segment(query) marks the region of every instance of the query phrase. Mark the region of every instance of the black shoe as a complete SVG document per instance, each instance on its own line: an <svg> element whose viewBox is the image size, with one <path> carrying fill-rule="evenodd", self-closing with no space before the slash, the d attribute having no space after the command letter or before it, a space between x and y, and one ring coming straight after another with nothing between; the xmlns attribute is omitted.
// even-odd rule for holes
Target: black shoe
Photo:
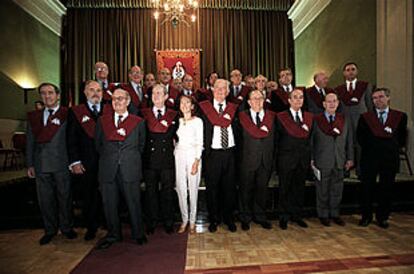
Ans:
<svg viewBox="0 0 414 274"><path fill-rule="evenodd" d="M256 223L262 226L262 228L267 229L271 229L272 227L271 223L268 221L260 221L262 222L258 222Z"/></svg>
<svg viewBox="0 0 414 274"><path fill-rule="evenodd" d="M144 236L142 237L141 237L137 239L136 238L136 243L139 245L143 245L147 243L148 242L146 237Z"/></svg>
<svg viewBox="0 0 414 274"><path fill-rule="evenodd" d="M389 222L388 224L387 220L380 220L382 221L377 221L377 225L382 228L385 229L387 229L389 226Z"/></svg>
<svg viewBox="0 0 414 274"><path fill-rule="evenodd" d="M211 223L210 224L208 228L208 230L212 233L216 232L217 230L217 224L213 222Z"/></svg>
<svg viewBox="0 0 414 274"><path fill-rule="evenodd" d="M86 235L85 233L84 239L85 241L89 241L95 239L96 235L96 230L87 230Z"/></svg>
<svg viewBox="0 0 414 274"><path fill-rule="evenodd" d="M146 229L146 233L147 235L151 235L155 233L155 227L153 226L148 226Z"/></svg>
<svg viewBox="0 0 414 274"><path fill-rule="evenodd" d="M237 225L236 227L235 223L228 223L227 225L230 232L236 232L237 230Z"/></svg>
<svg viewBox="0 0 414 274"><path fill-rule="evenodd" d="M166 226L165 227L165 232L168 234L172 234L174 231L173 225L168 225Z"/></svg>
<svg viewBox="0 0 414 274"><path fill-rule="evenodd" d="M241 227L243 231L247 231L250 230L250 225L251 224L247 223L242 222L241 225Z"/></svg>
<svg viewBox="0 0 414 274"><path fill-rule="evenodd" d="M118 241L115 240L104 239L97 244L96 249L100 250L107 249L115 243Z"/></svg>
<svg viewBox="0 0 414 274"><path fill-rule="evenodd" d="M77 234L73 229L69 230L71 231L65 232L62 234L68 239L73 239L77 238Z"/></svg>
<svg viewBox="0 0 414 274"><path fill-rule="evenodd" d="M280 220L279 222L279 226L282 230L286 230L288 227L288 222L284 220Z"/></svg>
<svg viewBox="0 0 414 274"><path fill-rule="evenodd" d="M303 228L307 228L308 226L306 222L305 223L302 219L298 219L294 221L296 224Z"/></svg>
<svg viewBox="0 0 414 274"><path fill-rule="evenodd" d="M345 226L345 221L343 221L343 219L339 217L336 217L332 218L332 221L336 224L340 226Z"/></svg>
<svg viewBox="0 0 414 274"><path fill-rule="evenodd" d="M359 224L358 225L363 227L367 227L372 221L372 220L364 218L362 218L359 222Z"/></svg>
<svg viewBox="0 0 414 274"><path fill-rule="evenodd" d="M328 226L326 227L330 226L330 220L327 218L319 218L320 222L323 226Z"/></svg>
<svg viewBox="0 0 414 274"><path fill-rule="evenodd" d="M45 245L51 242L51 241L55 235L53 234L45 234L45 236L44 234L40 240L39 239L39 244L41 245Z"/></svg>

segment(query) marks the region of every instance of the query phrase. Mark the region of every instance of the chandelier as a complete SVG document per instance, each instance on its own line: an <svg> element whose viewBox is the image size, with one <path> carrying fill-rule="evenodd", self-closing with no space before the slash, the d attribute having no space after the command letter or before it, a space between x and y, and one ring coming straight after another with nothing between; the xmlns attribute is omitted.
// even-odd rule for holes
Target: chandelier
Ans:
<svg viewBox="0 0 414 274"><path fill-rule="evenodd" d="M178 26L180 22L183 23L187 26L191 26L190 25L189 21L195 22L197 18L196 14L198 7L198 2L193 0L151 0L155 7L154 17L157 21L162 14L164 18L161 23L161 25L167 23L165 22L170 22L174 28Z"/></svg>

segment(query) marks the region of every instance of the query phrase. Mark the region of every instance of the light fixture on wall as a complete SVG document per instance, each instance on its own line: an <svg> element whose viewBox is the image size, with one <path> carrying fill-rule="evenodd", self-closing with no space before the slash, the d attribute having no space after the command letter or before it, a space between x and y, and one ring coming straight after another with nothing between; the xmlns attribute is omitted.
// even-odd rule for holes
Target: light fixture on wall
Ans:
<svg viewBox="0 0 414 274"><path fill-rule="evenodd" d="M36 89L32 79L26 75L19 75L21 76L17 77L16 82L24 92L24 104L27 104L28 102L28 93L31 92L35 91Z"/></svg>
<svg viewBox="0 0 414 274"><path fill-rule="evenodd" d="M198 2L193 0L151 0L155 7L154 16L155 20L159 20L162 15L163 19L161 25L167 23L165 22L170 22L174 28L180 24L178 23L183 23L187 26L191 26L190 25L189 21L194 22L198 19L196 15L198 8Z"/></svg>

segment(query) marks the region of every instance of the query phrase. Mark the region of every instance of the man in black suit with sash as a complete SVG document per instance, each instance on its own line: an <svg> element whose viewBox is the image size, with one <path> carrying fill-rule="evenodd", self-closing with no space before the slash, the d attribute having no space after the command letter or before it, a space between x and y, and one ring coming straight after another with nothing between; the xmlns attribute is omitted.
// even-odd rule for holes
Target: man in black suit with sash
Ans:
<svg viewBox="0 0 414 274"><path fill-rule="evenodd" d="M90 80L85 83L85 88L84 92L87 100L85 103L72 107L68 116L68 122L67 141L69 161L69 168L72 174L80 176L80 180L83 197L83 204L82 212L87 230L84 239L91 240L95 238L97 230L99 226L99 218L102 213L101 196L99 191L98 174L98 162L99 156L95 146L95 131L96 123L103 111L102 96L102 89L98 82Z"/></svg>
<svg viewBox="0 0 414 274"><path fill-rule="evenodd" d="M145 160L144 164L145 170L145 186L146 184L145 198L147 217L147 234L153 234L158 220L158 208L161 207L161 213L165 231L169 234L173 233L174 215L174 202L175 171L174 148L174 138L176 137L177 123L177 112L167 107L165 104L169 97L166 89L164 85L156 84L152 90L152 97L153 107L144 109L140 112L147 123L147 144L145 150ZM159 184L161 184L161 190L159 190Z"/></svg>
<svg viewBox="0 0 414 274"><path fill-rule="evenodd" d="M238 105L239 105L239 111L241 111L247 108L248 108L247 102L247 98L249 93L251 90L251 88L247 86L242 84L242 76L241 72L237 69L234 69L230 74L231 83L230 90L227 100Z"/></svg>
<svg viewBox="0 0 414 274"><path fill-rule="evenodd" d="M291 68L281 68L278 73L279 79L279 85L277 89L270 94L270 109L275 112L279 112L287 110L290 108L289 99L289 94L295 89L299 87L293 87L293 74ZM298 88L303 90L305 88Z"/></svg>
<svg viewBox="0 0 414 274"><path fill-rule="evenodd" d="M140 197L140 184L142 177L142 165L141 154L143 153L145 142L145 124L143 119L128 112L127 107L131 99L127 91L118 88L113 91L112 98L112 106L115 112L106 114L100 117L96 126L96 131L95 140L96 148L99 153L99 170L98 177L102 194L103 204L107 225L108 231L107 235L98 243L97 249L106 249L116 242L121 241L122 237L122 231L118 211L119 198L121 193L128 208L131 227L131 237L137 244L141 245L147 242L144 231Z"/></svg>
<svg viewBox="0 0 414 274"><path fill-rule="evenodd" d="M302 220L301 213L304 201L304 195L306 175L311 162L310 145L310 134L312 129L313 119L312 114L301 110L303 105L304 97L303 91L299 89L294 89L289 95L289 100L290 108L277 114L277 139L276 143L278 152L277 159L277 164L279 176L279 225L282 230L287 229L288 221L296 222L301 227L306 228L307 224Z"/></svg>
<svg viewBox="0 0 414 274"><path fill-rule="evenodd" d="M252 220L259 224L266 229L271 229L271 223L267 220L265 211L266 207L267 189L274 161L275 135L274 133L275 113L264 109L265 94L258 90L254 90L249 93L247 102L251 108L239 113L241 143L240 186L239 192L240 200L240 218L243 230L250 230L250 223Z"/></svg>
<svg viewBox="0 0 414 274"><path fill-rule="evenodd" d="M70 174L68 168L68 159L66 147L67 113L67 108L63 107L59 105L60 93L58 87L50 83L42 83L38 89L40 95L45 105L45 110L38 110L28 113L27 134L26 160L28 168L27 174L29 178L36 178L36 184L39 204L42 215L45 228L45 235L39 240L40 245L48 244L57 233L59 228L66 238L73 239L77 237L76 233L72 228L72 204Z"/></svg>
<svg viewBox="0 0 414 274"><path fill-rule="evenodd" d="M361 147L361 161L362 197L362 218L359 223L360 226L367 226L372 222L373 216L373 208L372 204L375 199L378 204L376 211L376 220L379 227L384 228L388 228L388 219L390 214L392 193L392 188L395 181L395 176L399 169L399 149L405 144L407 131L407 116L405 113L389 108L390 96L390 90L386 88L377 88L372 94L372 100L375 107L375 111L369 111L361 115L357 129L357 135L358 141ZM379 183L375 188L377 175L379 178Z"/></svg>
<svg viewBox="0 0 414 274"><path fill-rule="evenodd" d="M204 123L205 165L205 174L207 198L207 204L210 224L209 229L210 232L216 232L218 223L223 220L231 232L235 232L237 228L234 222L234 212L236 200L235 168L236 138L235 132L237 131L237 111L238 105L226 101L229 91L229 84L227 80L223 79L217 79L214 84L212 101L206 100L199 103Z"/></svg>

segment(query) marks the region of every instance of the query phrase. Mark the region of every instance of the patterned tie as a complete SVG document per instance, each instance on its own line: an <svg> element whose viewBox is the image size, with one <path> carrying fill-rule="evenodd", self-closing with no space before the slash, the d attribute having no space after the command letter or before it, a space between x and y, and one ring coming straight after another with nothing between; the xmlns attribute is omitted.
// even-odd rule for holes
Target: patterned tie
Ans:
<svg viewBox="0 0 414 274"><path fill-rule="evenodd" d="M379 114L379 120L381 124L385 124L385 121L384 117L385 111L380 111Z"/></svg>
<svg viewBox="0 0 414 274"><path fill-rule="evenodd" d="M162 116L162 112L161 109L158 109L157 111L158 115L157 113L157 119L160 120L161 120Z"/></svg>
<svg viewBox="0 0 414 274"><path fill-rule="evenodd" d="M259 112L256 112L256 125L259 129L260 128L260 124L261 122L259 114Z"/></svg>
<svg viewBox="0 0 414 274"><path fill-rule="evenodd" d="M118 118L117 124L117 128L119 128L122 121L123 116L121 115L119 115Z"/></svg>
<svg viewBox="0 0 414 274"><path fill-rule="evenodd" d="M228 146L228 131L226 127L221 127L221 144L222 148L227 148ZM224 111L223 109L223 105L221 102L219 105L219 112L220 116L222 116Z"/></svg>

